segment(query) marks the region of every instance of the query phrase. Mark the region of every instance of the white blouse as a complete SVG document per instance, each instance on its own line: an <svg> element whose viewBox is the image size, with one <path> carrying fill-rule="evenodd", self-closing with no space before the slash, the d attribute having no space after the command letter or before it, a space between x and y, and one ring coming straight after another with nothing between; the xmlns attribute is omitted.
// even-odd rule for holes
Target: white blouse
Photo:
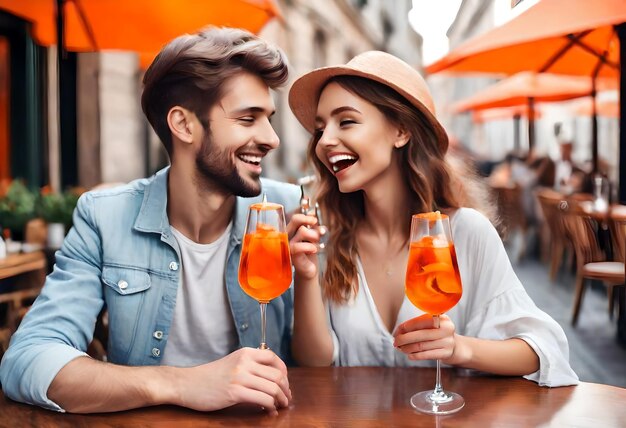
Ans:
<svg viewBox="0 0 626 428"><path fill-rule="evenodd" d="M494 340L517 338L525 340L534 350L540 358L540 370L524 377L545 386L559 386L577 384L578 378L569 365L569 351L567 339L560 325L534 304L514 272L500 238L488 219L474 209L462 208L451 216L451 226L463 287L463 295L458 304L447 313L456 326L457 333L461 335ZM393 337L383 323L368 287L361 262L357 258L358 292L349 302L342 304L332 302L328 304L328 314L335 345L334 364L342 366L431 366L435 361L412 361L393 346ZM424 314L405 297L398 314L395 328L403 322Z"/></svg>

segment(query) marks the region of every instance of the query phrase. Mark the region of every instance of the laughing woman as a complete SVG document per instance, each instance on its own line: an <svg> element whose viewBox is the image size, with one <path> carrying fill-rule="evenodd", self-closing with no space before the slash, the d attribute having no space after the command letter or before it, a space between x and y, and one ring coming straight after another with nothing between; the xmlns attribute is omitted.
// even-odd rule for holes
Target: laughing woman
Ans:
<svg viewBox="0 0 626 428"><path fill-rule="evenodd" d="M313 366L330 365L358 366L365 365L400 366L432 364L437 358L446 364L503 375L522 376L547 386L571 385L579 382L568 361L568 343L563 331L552 318L537 308L514 273L498 234L488 219L472 208L466 193L457 196L457 186L470 187L457 178L445 159L448 143L446 132L435 117L432 99L423 78L406 63L391 55L381 52L367 52L356 57L345 65L314 70L297 80L290 91L289 102L296 117L312 135L309 152L320 178L319 200L330 230L326 267L320 284L316 242L320 239L314 216L296 215L292 221L295 232L291 244L295 275L295 319L292 350L297 363ZM411 214L439 210L449 215L464 291L458 305L441 318L440 328L434 328L432 318L416 309L404 295L404 280L408 255L409 227Z"/></svg>

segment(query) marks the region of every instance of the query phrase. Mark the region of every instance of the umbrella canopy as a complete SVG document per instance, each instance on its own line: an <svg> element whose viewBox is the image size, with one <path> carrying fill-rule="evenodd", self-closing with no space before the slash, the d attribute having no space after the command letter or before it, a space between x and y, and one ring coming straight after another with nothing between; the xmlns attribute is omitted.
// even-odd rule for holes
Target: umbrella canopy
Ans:
<svg viewBox="0 0 626 428"><path fill-rule="evenodd" d="M498 120L505 120L521 118L527 118L529 114L529 108L527 104L525 105L521 105L509 107L494 108L479 110L472 110L472 120L477 123L481 123ZM536 119L541 116L541 112L537 106L534 107L534 118Z"/></svg>
<svg viewBox="0 0 626 428"><path fill-rule="evenodd" d="M273 0L176 0L64 0L64 48L71 51L94 51L108 49L129 50L141 53L142 65L147 65L166 42L182 34L193 32L207 25L226 26L242 28L257 33L270 18L281 15ZM32 23L33 37L39 45L49 46L57 43L56 0L0 0L0 9L5 10Z"/></svg>
<svg viewBox="0 0 626 428"><path fill-rule="evenodd" d="M563 101L590 95L594 92L592 78L580 76L564 76L545 73L525 72L520 72L480 91L472 96L453 105L453 110L458 112L472 110L479 110L503 107L526 105L528 112L528 124L529 146L531 150L534 146L534 134L535 102L550 102ZM606 89L617 86L616 79L603 79L598 84L602 89Z"/></svg>
<svg viewBox="0 0 626 428"><path fill-rule="evenodd" d="M453 109L458 112L462 111L486 109L524 105L528 105L530 99L539 102L550 102L563 101L581 97L588 96L592 93L592 79L580 76L563 76L546 73L520 72L480 91L468 98L454 104ZM607 79L600 84L603 89L617 86L617 81L613 79ZM533 116L531 111L529 115Z"/></svg>
<svg viewBox="0 0 626 428"><path fill-rule="evenodd" d="M612 100L610 101L604 101L596 103L596 115L611 118L618 118L620 113L619 100ZM593 112L592 98L586 98L576 103L572 108L573 113L578 116L591 116Z"/></svg>
<svg viewBox="0 0 626 428"><path fill-rule="evenodd" d="M598 71L598 76L619 76L619 42L614 29L614 25L626 22L626 2L622 0L543 0L507 23L491 30L460 45L443 58L425 68L430 73L443 71L456 72L483 72L511 74L524 70L555 73L592 76L599 62L605 63Z"/></svg>

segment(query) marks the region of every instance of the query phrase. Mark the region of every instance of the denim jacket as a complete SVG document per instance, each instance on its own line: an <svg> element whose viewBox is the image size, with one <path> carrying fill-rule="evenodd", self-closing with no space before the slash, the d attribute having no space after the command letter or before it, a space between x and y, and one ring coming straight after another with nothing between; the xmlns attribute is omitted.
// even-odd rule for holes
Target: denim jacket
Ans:
<svg viewBox="0 0 626 428"><path fill-rule="evenodd" d="M135 366L158 365L166 345L175 307L177 291L181 278L179 246L172 234L167 215L167 185L169 167L150 178L137 180L123 187L87 193L80 198L74 214L74 225L57 254L54 270L47 278L41 293L15 333L0 366L0 378L5 395L15 400L62 411L60 407L47 398L47 390L60 369L75 357L83 356L93 336L95 323L102 308L106 304L109 320L108 361L117 364ZM261 196L253 198L237 198L228 250L225 278L228 297L241 347L257 347L260 339L260 317L259 304L243 292L238 283L237 273L248 204L260 201ZM292 324L293 292L291 288L279 298L273 300L267 307L267 343L283 360L288 358ZM287 212L293 211L299 200L298 186L262 179L262 185L269 201L283 204Z"/></svg>

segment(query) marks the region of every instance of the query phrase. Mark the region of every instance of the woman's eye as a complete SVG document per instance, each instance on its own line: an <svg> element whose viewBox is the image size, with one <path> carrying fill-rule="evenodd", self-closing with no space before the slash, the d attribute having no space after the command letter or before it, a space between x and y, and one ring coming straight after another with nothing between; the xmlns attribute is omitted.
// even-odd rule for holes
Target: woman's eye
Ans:
<svg viewBox="0 0 626 428"><path fill-rule="evenodd" d="M324 131L324 129L322 128L317 128L319 129L315 129L313 134L314 138L319 140L321 137Z"/></svg>
<svg viewBox="0 0 626 428"><path fill-rule="evenodd" d="M340 122L340 126L345 126L350 125L355 123L357 122L351 119L342 119Z"/></svg>

